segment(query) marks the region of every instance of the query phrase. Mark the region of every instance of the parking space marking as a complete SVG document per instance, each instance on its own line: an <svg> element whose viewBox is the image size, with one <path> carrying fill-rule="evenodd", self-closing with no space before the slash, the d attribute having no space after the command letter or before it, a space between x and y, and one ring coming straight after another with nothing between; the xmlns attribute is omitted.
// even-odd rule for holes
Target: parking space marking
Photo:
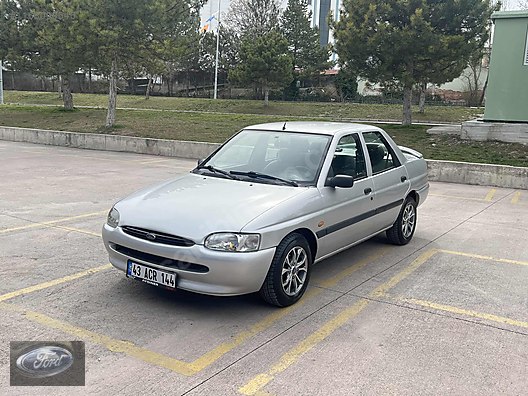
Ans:
<svg viewBox="0 0 528 396"><path fill-rule="evenodd" d="M518 204L519 201L521 196L521 192L520 191L516 191L518 192L515 192L512 198L511 203L514 204Z"/></svg>
<svg viewBox="0 0 528 396"><path fill-rule="evenodd" d="M491 321L499 323L511 325L519 327L528 328L528 322L521 321L505 317L475 311L471 310L462 309L457 307L441 304L429 301L422 300L411 298L397 298L397 300L424 307L447 312Z"/></svg>
<svg viewBox="0 0 528 396"><path fill-rule="evenodd" d="M63 218L56 220L44 222L38 222L32 221L31 224L23 226L14 227L6 229L0 230L0 234L4 234L10 232L24 230L34 228L43 227L47 227L69 221L74 220L90 217L92 217L107 213L106 209L105 211L94 212L71 217ZM26 221L30 221L30 220L23 220Z"/></svg>
<svg viewBox="0 0 528 396"><path fill-rule="evenodd" d="M485 198L485 200L489 202L493 201L493 199L497 191L497 189L493 188L488 193Z"/></svg>
<svg viewBox="0 0 528 396"><path fill-rule="evenodd" d="M360 298L361 299L338 314L328 321L315 332L300 342L281 357L278 362L271 367L266 373L260 373L239 389L239 392L244 395L257 395L268 383L274 379L276 375L284 371L292 365L304 354L321 342L351 319L359 314L371 301L370 299ZM402 271L386 282L377 287L369 294L369 298L379 297L407 277L437 252L436 248L427 251L421 255Z"/></svg>
<svg viewBox="0 0 528 396"><path fill-rule="evenodd" d="M0 302L4 301L20 296L32 293L38 291L65 283L90 275L103 271L112 267L111 263L97 267L93 268L70 275L60 278L38 284L1 295L0 296Z"/></svg>
<svg viewBox="0 0 528 396"><path fill-rule="evenodd" d="M146 162L145 160L137 161L141 164L153 164L161 162L171 161L173 159L171 158L165 158L163 159L147 160Z"/></svg>
<svg viewBox="0 0 528 396"><path fill-rule="evenodd" d="M446 253L447 254L463 256L473 258L484 260L491 261L506 263L511 264L528 266L528 261L513 260L509 259L497 258L494 257L475 254L449 250L439 249L438 252Z"/></svg>
<svg viewBox="0 0 528 396"><path fill-rule="evenodd" d="M429 193L429 196L446 198L450 198L466 200L478 201L482 202L486 202L486 199L470 197L457 196L453 195L437 194L433 193Z"/></svg>
<svg viewBox="0 0 528 396"><path fill-rule="evenodd" d="M325 290L316 287L308 291L302 300L290 307L275 311L254 324L250 328L235 335L232 341L223 343L190 363L171 358L166 356L159 366L167 368L184 375L190 375L198 373L215 362L223 356L255 335L267 329L279 320L288 315L292 310L297 309L310 300ZM42 324L65 331L77 336L85 334L89 340L103 345L113 351L110 347L116 342L121 342L132 346L122 352L130 351L130 355L155 365L159 356L164 356L137 346L127 341L118 341L91 331L56 320L34 312L34 316L25 316L29 319L44 318L46 320L33 320ZM109 263L108 265L103 266L16 291L0 296L0 307L12 306L1 302L9 299L80 278L112 267ZM389 248L383 247L372 254L358 261L352 266L347 268L336 275L322 282L327 287L331 287L360 269L385 255Z"/></svg>
<svg viewBox="0 0 528 396"><path fill-rule="evenodd" d="M92 236L100 238L102 237L101 233L97 233L90 231L77 228L73 227L69 227L60 225L55 225L51 226L47 226L45 227L56 228L74 232L81 233Z"/></svg>
<svg viewBox="0 0 528 396"><path fill-rule="evenodd" d="M169 357L138 346L129 341L117 340L55 319L40 313L26 310L13 304L0 303L0 307L4 309L21 313L29 320L74 336L98 344L103 345L112 352L123 353L128 356L131 356L148 363L171 370L178 373L189 376L195 373L187 363Z"/></svg>
<svg viewBox="0 0 528 396"><path fill-rule="evenodd" d="M274 312L266 316L265 318L253 325L247 330L241 332L234 336L232 341L222 344L195 360L191 365L195 370L200 371L214 363L221 357L253 336L269 328L276 322L287 315L292 311L303 305L311 299L321 294L324 289L318 288L314 288L309 290L303 298L294 305ZM383 247L372 254L358 261L353 265L340 272L334 276L323 281L316 285L316 287L330 288L367 265L384 256L389 249L388 247Z"/></svg>

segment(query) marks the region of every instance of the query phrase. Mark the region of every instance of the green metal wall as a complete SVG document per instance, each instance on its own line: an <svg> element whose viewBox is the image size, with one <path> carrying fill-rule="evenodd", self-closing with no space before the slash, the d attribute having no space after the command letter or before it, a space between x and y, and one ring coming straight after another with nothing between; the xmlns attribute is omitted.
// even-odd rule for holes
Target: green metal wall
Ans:
<svg viewBox="0 0 528 396"><path fill-rule="evenodd" d="M490 65L488 85L486 95L485 113L484 117L485 121L505 121L528 122L528 65L524 64L526 60L526 50L528 30L528 11L503 11L492 14L495 26Z"/></svg>

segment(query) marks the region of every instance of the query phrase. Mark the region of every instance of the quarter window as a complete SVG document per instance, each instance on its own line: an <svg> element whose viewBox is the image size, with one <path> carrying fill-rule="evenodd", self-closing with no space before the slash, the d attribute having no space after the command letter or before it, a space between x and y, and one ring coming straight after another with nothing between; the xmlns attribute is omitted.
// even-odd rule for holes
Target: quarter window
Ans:
<svg viewBox="0 0 528 396"><path fill-rule="evenodd" d="M377 174L389 169L399 166L400 164L389 144L386 141L380 132L365 132L363 135L365 140L373 174Z"/></svg>

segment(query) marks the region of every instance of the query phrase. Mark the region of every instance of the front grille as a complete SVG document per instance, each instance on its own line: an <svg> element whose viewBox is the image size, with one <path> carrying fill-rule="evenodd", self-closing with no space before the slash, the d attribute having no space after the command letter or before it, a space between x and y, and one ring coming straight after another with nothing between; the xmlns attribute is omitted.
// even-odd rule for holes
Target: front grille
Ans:
<svg viewBox="0 0 528 396"><path fill-rule="evenodd" d="M192 272L203 273L207 273L210 269L206 266L167 258L139 251L120 245L111 243L111 246L114 250L129 257L133 258L150 263L156 264L164 267L177 269Z"/></svg>
<svg viewBox="0 0 528 396"><path fill-rule="evenodd" d="M122 228L123 232L134 237L153 242L167 245L189 247L195 244L192 240L178 236L176 236L156 231L153 231L135 227L129 226L123 226Z"/></svg>

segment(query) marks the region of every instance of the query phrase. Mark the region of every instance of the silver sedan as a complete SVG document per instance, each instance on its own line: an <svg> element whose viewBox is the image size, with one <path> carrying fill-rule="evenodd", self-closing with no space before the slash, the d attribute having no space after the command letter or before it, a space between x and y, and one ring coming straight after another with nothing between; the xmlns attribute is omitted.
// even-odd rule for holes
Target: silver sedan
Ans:
<svg viewBox="0 0 528 396"><path fill-rule="evenodd" d="M383 232L391 243L403 245L410 241L416 228L417 208L428 195L427 166L420 153L410 149L397 146L386 132L379 128L361 124L309 122L288 122L258 125L245 128L226 142L188 174L161 184L141 190L115 204L103 229L103 238L111 263L129 277L157 286L173 289L178 288L211 295L236 295L257 292L269 303L279 306L288 306L299 300L306 290L313 264Z"/></svg>

